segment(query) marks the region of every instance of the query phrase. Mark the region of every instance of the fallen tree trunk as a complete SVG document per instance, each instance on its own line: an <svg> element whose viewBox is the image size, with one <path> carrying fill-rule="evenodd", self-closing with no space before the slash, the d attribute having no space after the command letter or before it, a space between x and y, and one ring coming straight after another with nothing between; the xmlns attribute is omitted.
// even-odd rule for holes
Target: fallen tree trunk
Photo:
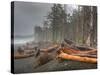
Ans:
<svg viewBox="0 0 100 75"><path fill-rule="evenodd" d="M66 47L60 50L64 52L64 53L71 54L82 54L93 55L97 55L97 50L96 49L92 50L85 50L83 51L70 48Z"/></svg>
<svg viewBox="0 0 100 75"><path fill-rule="evenodd" d="M90 63L92 63L96 64L97 63L97 59L95 58L83 57L72 55L71 55L61 52L57 57L62 59L71 60L83 62Z"/></svg>
<svg viewBox="0 0 100 75"><path fill-rule="evenodd" d="M90 50L97 50L93 48L88 46L82 45L83 46L77 45L76 44L76 43L71 40L65 39L64 40L66 45L67 43L67 47L70 47L68 48L79 50L83 51L87 50L85 51Z"/></svg>
<svg viewBox="0 0 100 75"><path fill-rule="evenodd" d="M86 46L75 46L80 50L84 50L82 51L87 50L94 50L94 48Z"/></svg>
<svg viewBox="0 0 100 75"><path fill-rule="evenodd" d="M82 52L79 50L74 49L66 47L62 49L59 49L65 53L70 54L78 54Z"/></svg>

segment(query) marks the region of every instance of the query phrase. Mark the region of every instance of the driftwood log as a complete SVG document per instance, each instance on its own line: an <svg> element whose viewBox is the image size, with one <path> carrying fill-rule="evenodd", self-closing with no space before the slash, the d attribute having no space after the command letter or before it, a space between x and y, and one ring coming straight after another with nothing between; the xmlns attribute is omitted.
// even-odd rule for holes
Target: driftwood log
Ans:
<svg viewBox="0 0 100 75"><path fill-rule="evenodd" d="M29 57L34 56L34 53L28 54L24 53L26 54L21 54L17 53L14 55L14 59L20 59Z"/></svg>
<svg viewBox="0 0 100 75"><path fill-rule="evenodd" d="M38 57L36 56L40 55L40 52L44 52L42 53L48 52L46 53L51 52L52 52L56 50L59 46L57 45L55 45L46 49L40 49L40 51L37 47L35 51L35 52L31 50L27 52L26 50L22 53L24 54L22 54L18 52L17 51L14 55L14 59L20 59L29 57L33 56Z"/></svg>
<svg viewBox="0 0 100 75"><path fill-rule="evenodd" d="M72 55L61 52L57 57L58 58L69 60L80 61L81 62L92 63L96 64L97 63L97 59L95 58L84 57Z"/></svg>
<svg viewBox="0 0 100 75"><path fill-rule="evenodd" d="M73 49L66 47L61 50L65 53L72 54L82 53L80 54L97 54L97 50L96 49L92 50L84 50L84 51Z"/></svg>
<svg viewBox="0 0 100 75"><path fill-rule="evenodd" d="M39 51L44 52L51 52L56 50L59 46L57 45L55 45L46 49L42 49Z"/></svg>
<svg viewBox="0 0 100 75"><path fill-rule="evenodd" d="M77 45L76 44L76 43L71 40L65 39L64 40L64 41L67 46L68 47L72 49L81 50L81 51L90 50L94 50L94 48L88 46L82 45L83 46Z"/></svg>
<svg viewBox="0 0 100 75"><path fill-rule="evenodd" d="M47 52L45 52L41 54L37 57L36 63L38 64L33 68L36 68L40 66L45 64L54 59L54 57L50 54Z"/></svg>
<svg viewBox="0 0 100 75"><path fill-rule="evenodd" d="M60 58L60 59L73 60L75 61L87 62L87 63L97 63L97 50L93 48L85 47L82 46L80 47L80 46L76 46L76 45L75 46L73 42L67 40L65 40L69 45L66 45L60 48L57 55L57 58ZM73 44L73 45L72 45ZM70 46L71 45L71 46Z"/></svg>

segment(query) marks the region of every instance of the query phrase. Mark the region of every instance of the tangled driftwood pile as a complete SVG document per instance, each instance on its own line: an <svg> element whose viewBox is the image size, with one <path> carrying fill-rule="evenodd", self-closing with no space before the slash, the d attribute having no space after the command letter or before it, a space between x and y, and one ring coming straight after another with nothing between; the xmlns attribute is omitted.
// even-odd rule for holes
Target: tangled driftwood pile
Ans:
<svg viewBox="0 0 100 75"><path fill-rule="evenodd" d="M75 43L74 45L72 41L70 45L68 45L69 41L70 42L68 39L68 44L67 41L66 39L65 42L67 43L67 47L66 45L64 45L59 49L57 57L61 59L65 59L70 60L78 61L90 63L97 63L97 50L93 48L82 46L76 46Z"/></svg>
<svg viewBox="0 0 100 75"><path fill-rule="evenodd" d="M77 46L72 42L69 40L65 40L65 43L62 43L62 44L58 46L59 45L54 45L54 46L47 49L42 49L42 51L46 52L44 51L51 52L55 50L57 51L57 55L56 58L60 59L71 60L84 62L91 63L97 63L97 49L91 48L92 47L81 46Z"/></svg>
<svg viewBox="0 0 100 75"><path fill-rule="evenodd" d="M51 58L53 54L55 51L56 53L54 58L60 59L71 60L84 62L91 63L97 63L97 49L91 48L92 47L80 46L76 46L75 43L72 42L72 41L64 39L65 42L61 44L57 45L59 44L54 45L51 47L45 49L41 49L38 51L44 53L45 54L45 51L47 53L51 53L51 55L52 53ZM19 54L15 54L14 57L16 59L23 58L27 57L34 56L34 52L35 51L29 50L33 52L32 53L28 53L27 55L27 52L21 55ZM46 59L44 58L46 57L43 57L44 56L46 55L42 55L42 56L42 58ZM37 54L39 55L40 53Z"/></svg>

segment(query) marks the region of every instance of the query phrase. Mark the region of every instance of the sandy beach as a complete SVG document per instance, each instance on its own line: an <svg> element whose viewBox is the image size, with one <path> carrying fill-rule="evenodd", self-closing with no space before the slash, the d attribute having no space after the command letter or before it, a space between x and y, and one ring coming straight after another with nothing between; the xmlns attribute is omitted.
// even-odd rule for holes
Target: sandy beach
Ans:
<svg viewBox="0 0 100 75"><path fill-rule="evenodd" d="M37 65L36 60L34 57L34 56L30 57L21 59L15 59L14 62L14 73L28 73L41 72L56 71L61 71L74 70L89 69L96 69L97 68L97 64L86 63L82 62L74 61L66 60L60 63L55 59L43 65L36 68L33 68Z"/></svg>

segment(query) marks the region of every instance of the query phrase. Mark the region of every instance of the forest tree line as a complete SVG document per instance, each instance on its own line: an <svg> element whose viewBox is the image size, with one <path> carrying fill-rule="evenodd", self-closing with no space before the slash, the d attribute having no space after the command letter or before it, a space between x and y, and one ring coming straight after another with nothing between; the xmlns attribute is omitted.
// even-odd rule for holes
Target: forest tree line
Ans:
<svg viewBox="0 0 100 75"><path fill-rule="evenodd" d="M71 9L69 8L65 5L58 4L54 4L52 8L51 6L51 11L49 13L46 17L46 19L43 24L43 26L35 26L34 31L35 41L50 41L56 43L60 43L65 39L63 38L68 39L69 39L75 42L77 43L75 44L88 45L86 46L96 47L97 45L97 7L95 6L84 6L78 5L76 9L74 9L71 13L67 13L69 12L65 10L67 9Z"/></svg>

